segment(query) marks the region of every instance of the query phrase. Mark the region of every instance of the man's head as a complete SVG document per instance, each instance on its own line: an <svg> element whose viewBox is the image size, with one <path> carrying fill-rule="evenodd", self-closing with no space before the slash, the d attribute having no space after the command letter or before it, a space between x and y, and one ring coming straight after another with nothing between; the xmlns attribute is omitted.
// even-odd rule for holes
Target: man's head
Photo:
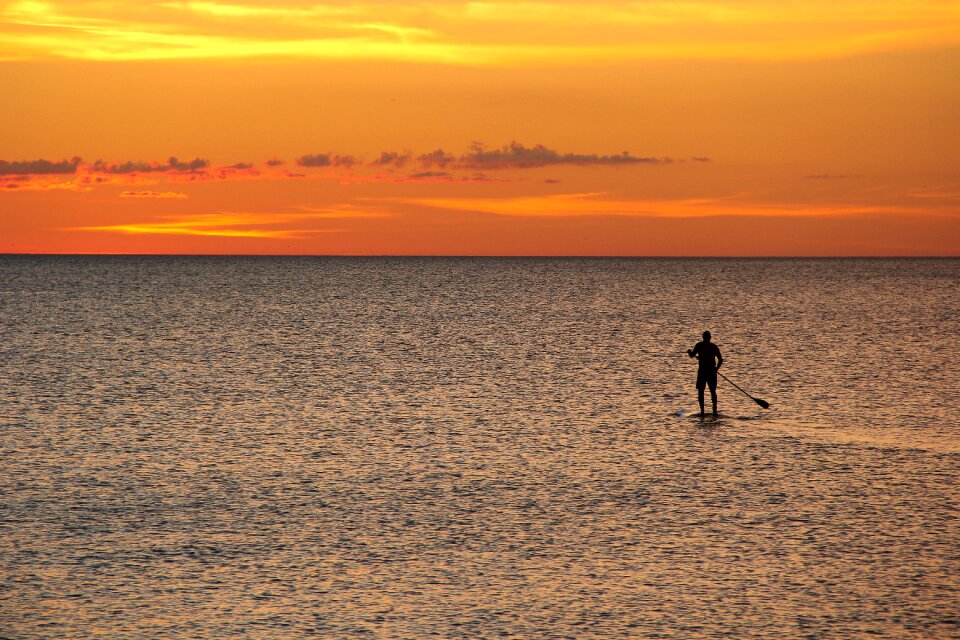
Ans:
<svg viewBox="0 0 960 640"><path fill-rule="evenodd" d="M710 331L704 331L702 335L704 341L705 341L709 342L711 339L711 335Z"/></svg>

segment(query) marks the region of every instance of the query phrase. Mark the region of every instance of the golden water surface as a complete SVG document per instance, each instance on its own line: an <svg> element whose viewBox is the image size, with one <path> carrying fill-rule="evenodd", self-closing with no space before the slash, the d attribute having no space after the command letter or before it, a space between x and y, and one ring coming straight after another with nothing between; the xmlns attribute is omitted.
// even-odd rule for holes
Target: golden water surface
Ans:
<svg viewBox="0 0 960 640"><path fill-rule="evenodd" d="M960 534L957 482L960 469L956 353L960 331L959 260L645 260L134 258L4 257L0 267L0 638L960 638ZM766 412L721 379L719 420L696 417L695 366L685 355L704 329L710 329L726 358L722 373L773 407Z"/></svg>

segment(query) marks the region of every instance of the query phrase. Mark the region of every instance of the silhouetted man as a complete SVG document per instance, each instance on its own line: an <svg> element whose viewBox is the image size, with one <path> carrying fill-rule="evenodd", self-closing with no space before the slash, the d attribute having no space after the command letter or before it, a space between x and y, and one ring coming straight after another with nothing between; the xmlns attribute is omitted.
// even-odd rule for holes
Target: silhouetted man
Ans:
<svg viewBox="0 0 960 640"><path fill-rule="evenodd" d="M702 335L703 340L695 345L693 349L686 351L691 358L698 357L699 365L696 385L698 392L698 398L701 418L705 416L704 403L704 392L705 386L709 385L712 400L713 414L717 416L717 397L716 393L717 379L717 371L722 364L723 358L718 347L711 340L711 335L709 331L704 331Z"/></svg>

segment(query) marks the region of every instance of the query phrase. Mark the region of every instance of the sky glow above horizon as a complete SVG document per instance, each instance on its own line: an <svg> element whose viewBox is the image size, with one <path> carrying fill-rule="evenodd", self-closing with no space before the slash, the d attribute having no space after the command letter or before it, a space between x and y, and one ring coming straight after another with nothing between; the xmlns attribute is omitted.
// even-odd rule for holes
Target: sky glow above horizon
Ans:
<svg viewBox="0 0 960 640"><path fill-rule="evenodd" d="M7 91L0 110L0 253L163 253L523 255L960 255L960 118L960 5L955 2L774 2L763 0L712 2L103 2L0 2L0 76Z"/></svg>

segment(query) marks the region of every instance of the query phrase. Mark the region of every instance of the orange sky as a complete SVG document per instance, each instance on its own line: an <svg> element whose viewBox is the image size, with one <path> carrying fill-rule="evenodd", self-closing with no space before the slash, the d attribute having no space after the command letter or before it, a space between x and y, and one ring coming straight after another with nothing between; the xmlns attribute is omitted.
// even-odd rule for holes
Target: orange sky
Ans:
<svg viewBox="0 0 960 640"><path fill-rule="evenodd" d="M928 1L478 2L228 2L74 0L55 2L0 2L0 252L99 253L623 255L960 255L960 2Z"/></svg>

